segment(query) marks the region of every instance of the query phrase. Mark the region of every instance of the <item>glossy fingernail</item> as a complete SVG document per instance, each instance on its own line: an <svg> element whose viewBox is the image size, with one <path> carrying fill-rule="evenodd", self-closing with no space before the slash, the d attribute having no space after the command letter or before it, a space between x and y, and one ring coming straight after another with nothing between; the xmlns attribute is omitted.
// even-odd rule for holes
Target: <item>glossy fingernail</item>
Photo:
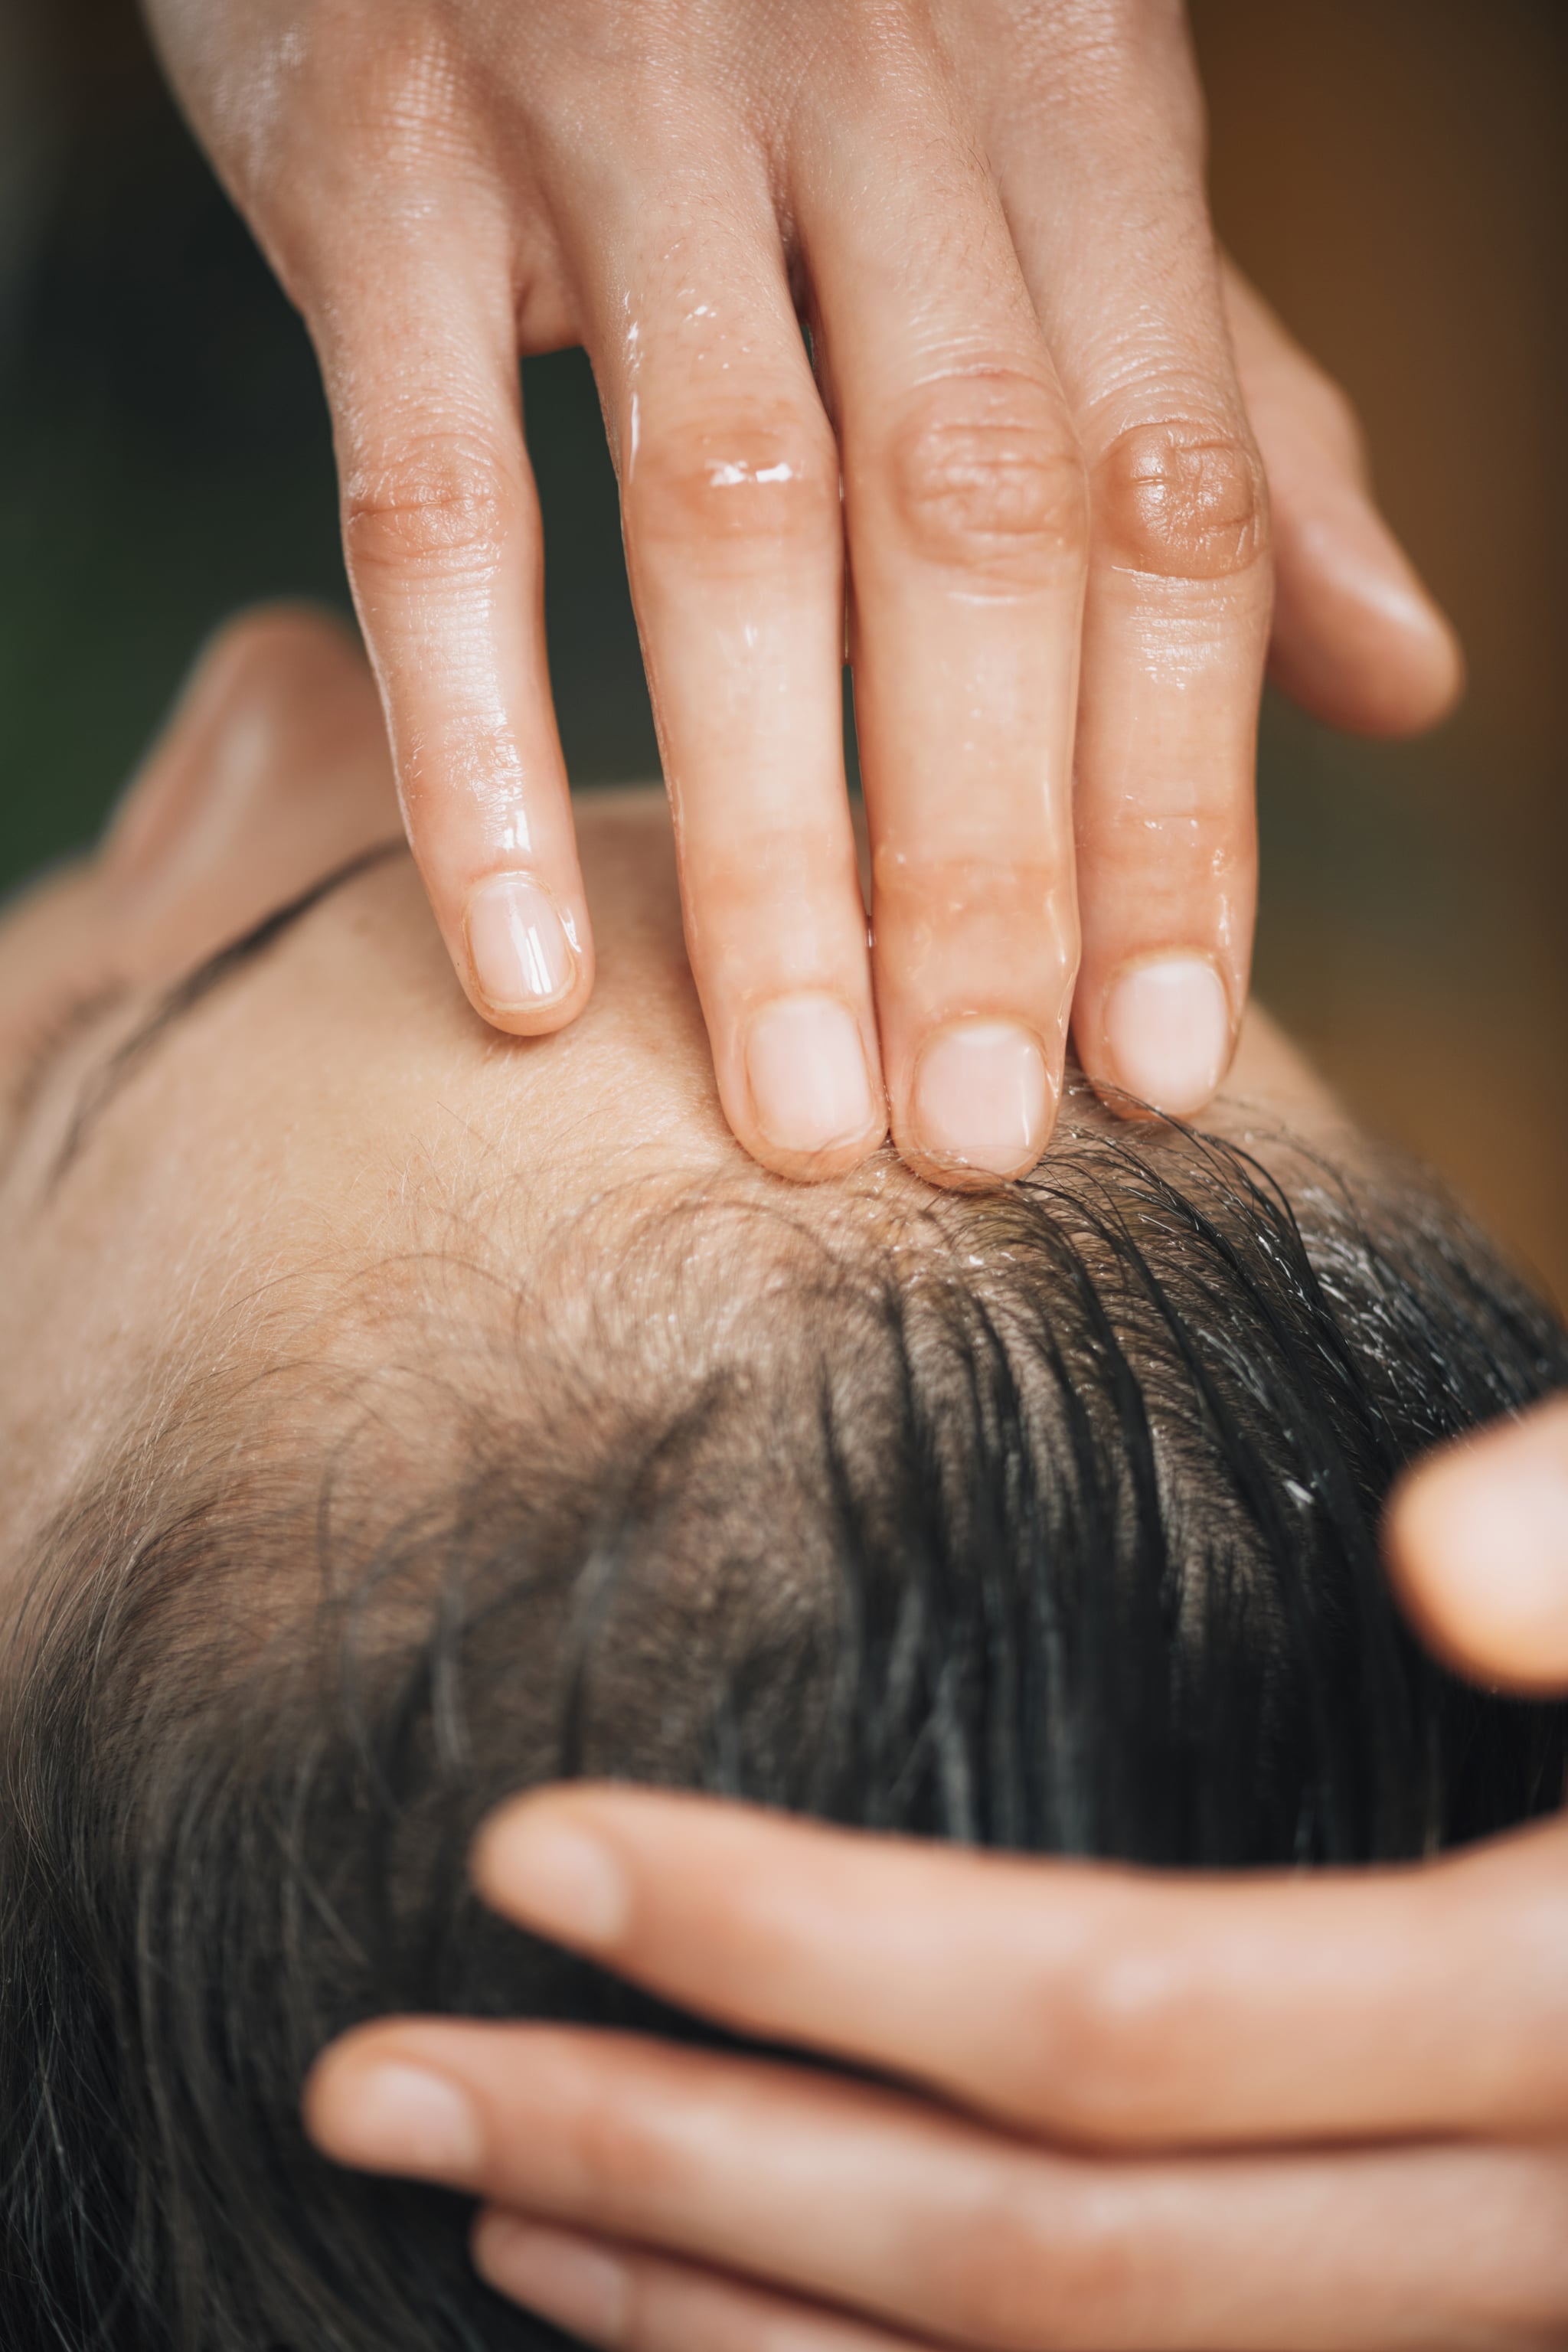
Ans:
<svg viewBox="0 0 1568 2352"><path fill-rule="evenodd" d="M483 2156L483 2139L477 2110L464 2090L449 2079L403 2060L352 2063L344 2078L334 2081L319 2135L327 2152L340 2162L381 2172L398 2172L437 2180L462 2180L474 2177Z"/></svg>
<svg viewBox="0 0 1568 2352"><path fill-rule="evenodd" d="M605 1843L575 1826L552 1820L525 1801L505 1815L482 1838L479 1874L486 1892L504 1903L508 1915L568 1944L599 1947L615 1942L625 1931L630 1910L630 1887L618 1859Z"/></svg>
<svg viewBox="0 0 1568 2352"><path fill-rule="evenodd" d="M845 1004L826 995L803 994L779 1000L763 1008L752 1021L746 1045L747 1075L759 1127L771 1142L791 1151L817 1152L864 1137L873 1122L874 1106L858 1024Z"/></svg>
<svg viewBox="0 0 1568 2352"><path fill-rule="evenodd" d="M621 2342L626 2319L626 2273L625 2263L595 2242L504 2214L486 2214L475 2228L472 2249L476 2268L492 2287L573 2333L601 2346L613 2347Z"/></svg>
<svg viewBox="0 0 1568 2352"><path fill-rule="evenodd" d="M1233 1041L1230 1010L1223 982L1210 960L1194 953L1177 953L1148 959L1123 970L1112 984L1107 1003L1104 1030L1115 1084L1137 1100L1170 1116L1184 1117L1200 1109L1210 1100L1228 1067Z"/></svg>
<svg viewBox="0 0 1568 2352"><path fill-rule="evenodd" d="M466 920L467 943L476 990L488 1007L498 1013L535 1011L566 993L575 975L575 961L561 918L548 892L530 874L516 872L491 876L476 888L469 901Z"/></svg>
<svg viewBox="0 0 1568 2352"><path fill-rule="evenodd" d="M1048 1133L1052 1090L1038 1042L1024 1028L1009 1022L973 1020L939 1032L925 1045L917 1069L912 1105L915 1140L933 1160L1000 1176L1022 1174L1037 1160Z"/></svg>

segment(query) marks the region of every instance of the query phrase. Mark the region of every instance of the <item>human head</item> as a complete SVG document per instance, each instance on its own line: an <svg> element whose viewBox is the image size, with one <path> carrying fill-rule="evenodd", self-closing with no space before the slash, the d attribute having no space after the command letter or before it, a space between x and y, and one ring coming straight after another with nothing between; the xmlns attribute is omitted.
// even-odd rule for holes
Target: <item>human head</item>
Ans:
<svg viewBox="0 0 1568 2352"><path fill-rule="evenodd" d="M606 799L583 824L603 961L599 998L580 1029L535 1044L497 1040L458 1000L392 832L374 707L354 657L314 624L273 619L220 645L95 866L59 881L0 933L0 1008L47 1014L63 976L97 1008L21 1112L5 1182L8 1701L0 1813L6 2011L0 2019L0 2132L12 2153L0 2307L6 2339L255 2352L281 2344L423 2347L552 2341L471 2281L450 2201L334 2174L306 2149L295 2106L305 2066L333 2032L384 2006L613 2017L691 2030L588 1969L487 1921L467 1892L463 1852L479 1813L507 1790L577 1769L699 1784L881 1826L1017 1845L1225 1865L1411 1853L1545 1807L1563 1790L1562 1718L1458 1690L1401 1633L1375 1558L1380 1501L1405 1459L1434 1441L1568 1378L1562 1330L1430 1191L1357 1142L1279 1042L1257 1031L1217 1139L1115 1126L1086 1097L1037 1181L999 1196L934 1196L892 1165L816 1193L779 1186L744 1163L720 1119L679 943L667 832L647 799ZM224 944L332 870L347 878L238 953Z"/></svg>

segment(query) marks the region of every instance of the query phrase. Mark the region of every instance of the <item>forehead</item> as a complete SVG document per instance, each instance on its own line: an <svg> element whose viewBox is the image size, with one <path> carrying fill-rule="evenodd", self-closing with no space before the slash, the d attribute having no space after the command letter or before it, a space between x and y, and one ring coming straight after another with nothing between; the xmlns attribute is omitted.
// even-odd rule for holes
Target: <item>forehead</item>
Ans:
<svg viewBox="0 0 1568 2352"><path fill-rule="evenodd" d="M347 1268L410 1250L524 1265L543 1239L588 1203L649 1180L718 1174L816 1218L833 1205L758 1173L733 1145L720 1114L701 1017L685 958L668 821L657 793L611 793L581 803L579 837L600 946L599 982L589 1011L566 1033L536 1041L501 1037L476 1019L456 986L412 864L400 858L324 907L260 965L211 1000L118 1103L48 1218L24 1221L14 1196L0 1200L0 1450L28 1475L13 1482L12 1507L60 1490L110 1428L153 1392L161 1361L225 1322L233 1344L285 1344L305 1345ZM79 965L101 907L87 867L57 878L0 921L0 1058ZM1216 1125L1245 1137L1286 1127L1325 1133L1333 1108L1277 1031L1253 1016ZM925 1191L886 1158L853 1180L857 1198L902 1222ZM1068 1125L1117 1131L1107 1112L1079 1086L1066 1105Z"/></svg>
<svg viewBox="0 0 1568 2352"><path fill-rule="evenodd" d="M649 814L639 804L623 816L595 815L583 833L605 945L596 1003L566 1036L532 1042L501 1037L476 1019L458 990L411 863L401 857L323 907L269 954L197 1007L117 1097L55 1199L40 1203L37 1180L101 1043L64 1074L25 1177L0 1193L0 1454L27 1474L10 1477L5 1509L23 1510L63 1488L118 1419L147 1402L170 1350L189 1349L217 1317L238 1337L308 1329L348 1266L411 1248L473 1249L481 1215L489 1248L522 1254L544 1213L655 1163L692 1165L738 1156L719 1122L700 1020L684 966L672 877L649 852ZM101 928L104 898L90 865L48 882L0 920L0 1083L36 1027L72 990Z"/></svg>

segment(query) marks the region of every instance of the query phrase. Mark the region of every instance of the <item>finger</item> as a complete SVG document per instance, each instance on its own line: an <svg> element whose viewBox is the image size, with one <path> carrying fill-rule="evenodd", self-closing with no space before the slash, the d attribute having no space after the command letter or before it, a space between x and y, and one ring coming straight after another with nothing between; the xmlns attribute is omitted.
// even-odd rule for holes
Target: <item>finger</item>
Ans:
<svg viewBox="0 0 1568 2352"><path fill-rule="evenodd" d="M1255 2352L1272 2347L1467 2347L1521 2335L1544 2345L1568 2312L1568 2151L1437 2147L1283 2156L1115 2161L1046 2151L887 2091L794 2069L612 2033L403 2021L355 2036L328 2057L312 2088L311 2126L329 2155L376 2169L413 2170L529 2213L637 2241L971 2347L1190 2347ZM426 2131L436 2088L464 2113L467 2148L436 2164Z"/></svg>
<svg viewBox="0 0 1568 2352"><path fill-rule="evenodd" d="M1054 1121L1078 947L1070 824L1071 758L1084 564L1085 489L1071 424L1022 282L995 194L959 136L921 57L880 54L875 124L837 118L812 125L797 208L842 454L853 596L851 636L858 726L870 844L876 998L895 1141L910 1164L939 1181L963 1183L1023 1174L1040 1154Z"/></svg>
<svg viewBox="0 0 1568 2352"><path fill-rule="evenodd" d="M1386 1526L1389 1565L1396 1589L1423 1637L1458 1671L1490 1685L1534 1693L1568 1693L1568 1398L1557 1398L1516 1421L1504 1421L1438 1452L1410 1472L1393 1496Z"/></svg>
<svg viewBox="0 0 1568 2352"><path fill-rule="evenodd" d="M769 2042L795 2043L924 2084L984 2114L1033 2130L1104 2146L1178 2145L1559 2127L1568 2116L1568 1827L1558 1822L1418 1870L1208 1879L1005 1857L837 1832L709 1800L584 1789L542 1792L500 1810L477 1843L474 1873L484 1897L515 1921L585 1951L675 2002Z"/></svg>
<svg viewBox="0 0 1568 2352"><path fill-rule="evenodd" d="M738 157L722 202L678 229L650 190L583 265L594 286L594 352L617 447L628 564L674 812L689 951L710 1034L722 1108L738 1139L764 1164L795 1178L827 1177L857 1163L883 1139L885 1122L866 934L844 771L841 709L842 547L836 451L803 348L770 207Z"/></svg>
<svg viewBox="0 0 1568 2352"><path fill-rule="evenodd" d="M476 2267L492 2287L589 2343L616 2352L917 2352L913 2341L688 2263L673 2261L632 2246L551 2227L515 2214L493 2209L481 2216L472 2240Z"/></svg>
<svg viewBox="0 0 1568 2352"><path fill-rule="evenodd" d="M1267 496L1226 332L1203 184L1200 110L1177 11L1159 11L1113 63L1069 58L1032 87L1026 76L992 103L988 133L1026 279L1073 413L1089 474L1091 530L1077 751L1076 809L1082 958L1072 1031L1084 1071L1115 1108L1189 1116L1204 1108L1226 1070L1245 1003L1256 893L1255 733L1271 601ZM1058 135L1063 79L1074 100ZM1110 183L1122 194L1108 208L1100 193Z"/></svg>
<svg viewBox="0 0 1568 2352"><path fill-rule="evenodd" d="M475 1008L499 1027L523 1034L556 1029L580 1011L593 984L591 943L544 651L541 533L537 500L522 440L510 262L502 233L468 213L458 219L437 189L405 245L393 234L376 268L366 268L363 238L343 248L342 268L306 300L332 409L342 500L345 557L366 644L383 698L408 835L455 966Z"/></svg>
<svg viewBox="0 0 1568 2352"><path fill-rule="evenodd" d="M1450 710L1463 688L1463 658L1453 629L1424 585L1373 501L1360 424L1343 394L1308 357L1247 280L1227 262L1222 272L1225 303L1244 397L1266 467L1273 512L1276 590L1269 669L1278 685L1328 723L1375 736L1401 736L1429 728Z"/></svg>

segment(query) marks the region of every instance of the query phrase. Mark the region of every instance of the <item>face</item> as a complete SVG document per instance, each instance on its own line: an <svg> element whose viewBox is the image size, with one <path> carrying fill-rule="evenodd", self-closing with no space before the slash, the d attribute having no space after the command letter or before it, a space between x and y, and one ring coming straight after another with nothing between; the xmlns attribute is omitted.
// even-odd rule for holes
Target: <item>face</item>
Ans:
<svg viewBox="0 0 1568 2352"><path fill-rule="evenodd" d="M721 1176L786 1191L751 1168L723 1124L681 936L674 853L662 798L651 789L594 794L576 808L583 861L601 955L594 1001L571 1029L538 1040L504 1037L474 1016L458 988L400 835L379 709L358 652L327 621L276 613L236 624L215 643L96 854L37 887L0 922L0 1559L63 1505L89 1462L153 1400L169 1361L205 1344L266 1360L308 1354L342 1292L345 1274L479 1233L520 1276L574 1211L645 1178ZM1335 1122L1332 1105L1279 1033L1253 1015L1216 1127L1238 1134L1258 1122L1318 1135ZM901 1171L879 1162L855 1181L860 1189L919 1190ZM255 927L334 875L315 901L259 938ZM1105 1117L1086 1099L1078 1124Z"/></svg>

